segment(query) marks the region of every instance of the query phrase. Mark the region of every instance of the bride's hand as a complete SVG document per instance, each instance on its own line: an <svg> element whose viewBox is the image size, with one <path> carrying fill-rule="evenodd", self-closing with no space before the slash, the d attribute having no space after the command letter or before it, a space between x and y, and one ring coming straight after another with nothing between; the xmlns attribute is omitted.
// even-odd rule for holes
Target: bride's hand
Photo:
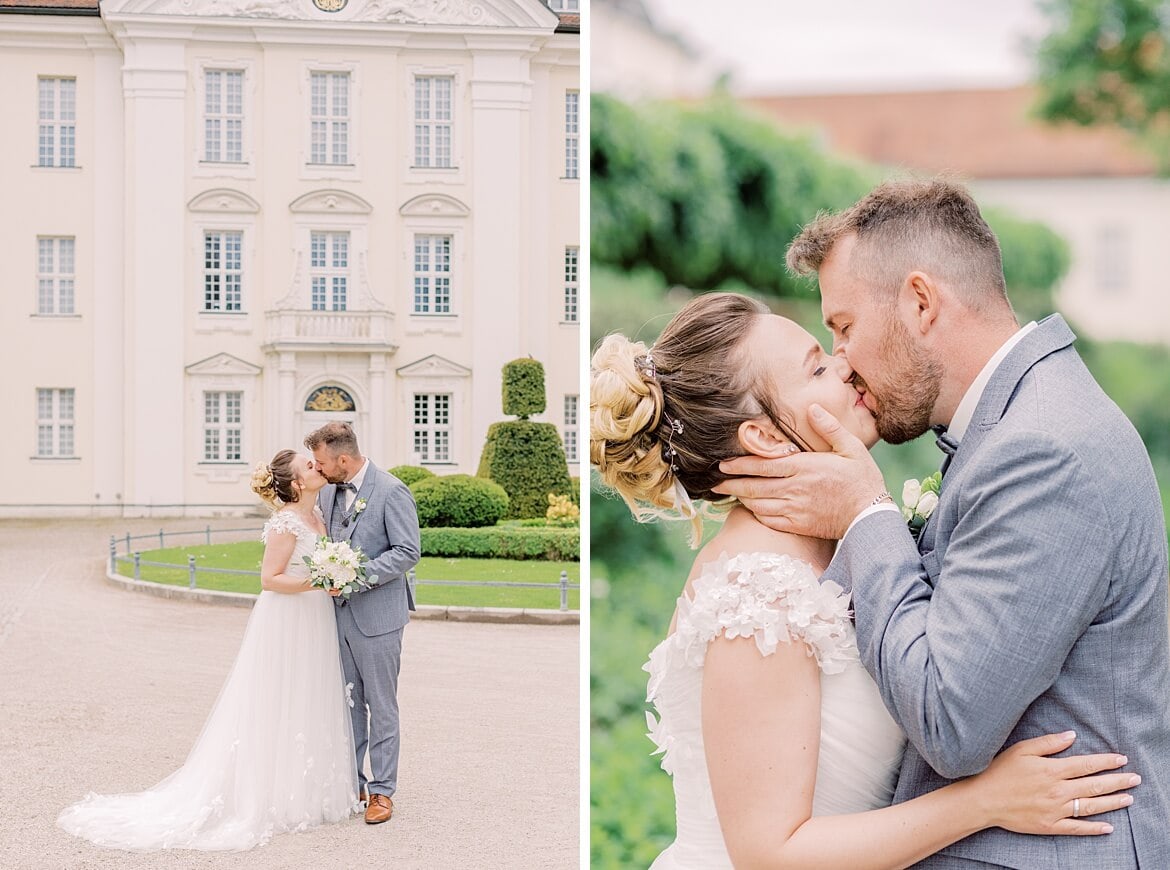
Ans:
<svg viewBox="0 0 1170 870"><path fill-rule="evenodd" d="M1051 758L1046 757L1069 748L1076 738L1072 731L1022 741L1001 752L984 772L968 780L985 808L990 825L1025 834L1058 835L1094 835L1112 833L1112 825L1084 817L1121 809L1133 802L1133 796L1121 792L1140 783L1140 777L1132 773L1103 773L1127 764L1126 756L1110 753Z"/></svg>

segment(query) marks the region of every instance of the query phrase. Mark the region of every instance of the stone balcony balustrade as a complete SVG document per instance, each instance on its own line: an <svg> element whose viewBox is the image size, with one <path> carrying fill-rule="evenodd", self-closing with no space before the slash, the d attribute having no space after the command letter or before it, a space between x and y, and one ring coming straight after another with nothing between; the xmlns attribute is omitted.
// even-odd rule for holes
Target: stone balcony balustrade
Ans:
<svg viewBox="0 0 1170 870"><path fill-rule="evenodd" d="M386 310L359 311L340 311L279 309L266 312L265 349L273 351L323 350L366 352L375 351L392 352L398 348L393 338L394 315Z"/></svg>

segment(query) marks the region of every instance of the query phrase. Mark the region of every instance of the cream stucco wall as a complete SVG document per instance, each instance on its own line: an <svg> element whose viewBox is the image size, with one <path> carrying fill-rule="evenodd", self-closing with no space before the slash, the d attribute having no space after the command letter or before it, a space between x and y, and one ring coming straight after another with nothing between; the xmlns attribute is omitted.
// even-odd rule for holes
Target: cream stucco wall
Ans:
<svg viewBox="0 0 1170 870"><path fill-rule="evenodd" d="M475 472L487 427L500 418L500 368L509 359L530 355L545 363L549 410L538 418L562 425L563 396L579 393L579 325L563 322L564 247L580 245L579 180L564 178L564 92L579 89L579 36L553 33L557 19L535 0L454 4L468 20L385 19L377 0L353 0L338 17L319 13L305 0L281 7L280 19L247 0L214 5L237 15L196 18L167 0L107 0L101 18L0 16L0 73L4 74L9 135L0 145L6 194L0 213L8 297L21 314L0 328L13 376L0 394L18 422L17 486L0 498L0 513L28 512L30 486L49 512L196 513L253 506L247 483L252 464L284 446L299 447L306 430L335 415L305 412L305 398L323 384L343 387L356 401L352 418L366 453L383 467L413 462L411 416L415 392L451 394L451 457L436 472ZM333 70L350 73L350 158L345 167L308 164L309 73ZM36 169L37 75L71 76L78 80L78 169ZM206 69L244 70L244 164L203 162L203 91ZM412 168L414 76L447 75L454 79L453 167L441 169ZM316 230L350 233L349 311L309 313L308 233ZM32 316L36 303L36 236L76 236L77 315L49 318ZM209 229L243 233L243 311L203 313L203 236ZM452 314L412 315L414 233L452 235ZM243 454L239 463L202 461L203 392L209 389L243 392ZM76 458L36 459L35 389L61 386L76 389Z"/></svg>
<svg viewBox="0 0 1170 870"><path fill-rule="evenodd" d="M1057 292L1058 305L1078 329L1097 339L1170 343L1170 275L1165 267L1165 240L1170 237L1170 181L1153 178L1100 178L1092 179L1016 180L979 180L971 185L980 202L1008 207L1019 216L1043 222L1066 239L1072 259L1069 271Z"/></svg>

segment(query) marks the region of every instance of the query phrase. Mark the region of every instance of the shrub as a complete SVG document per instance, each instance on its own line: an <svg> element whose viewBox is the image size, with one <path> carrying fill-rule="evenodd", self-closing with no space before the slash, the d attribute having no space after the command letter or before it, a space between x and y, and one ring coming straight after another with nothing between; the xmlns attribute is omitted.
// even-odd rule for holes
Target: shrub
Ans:
<svg viewBox="0 0 1170 870"><path fill-rule="evenodd" d="M416 502L420 526L427 527L465 527L494 526L507 510L509 497L503 488L489 480L464 474L435 476L418 481L410 487Z"/></svg>
<svg viewBox="0 0 1170 870"><path fill-rule="evenodd" d="M439 556L457 558L480 558L543 559L555 561L577 561L580 557L580 534L577 528L537 528L512 525L501 525L488 528L424 528L420 530L422 554L426 556Z"/></svg>
<svg viewBox="0 0 1170 870"><path fill-rule="evenodd" d="M561 496L549 494L548 498L549 506L546 512L546 519L549 525L556 526L564 526L579 525L580 519L580 510L569 496Z"/></svg>
<svg viewBox="0 0 1170 870"><path fill-rule="evenodd" d="M436 477L435 473L425 467L408 465L400 465L387 470L390 474L396 477L409 487L419 481Z"/></svg>
<svg viewBox="0 0 1170 870"><path fill-rule="evenodd" d="M530 421L496 422L489 427L485 447L478 470L479 477L489 478L504 488L510 500L506 516L510 519L517 518L543 517L548 507L547 494L571 495L572 490L560 435L553 424Z"/></svg>
<svg viewBox="0 0 1170 870"><path fill-rule="evenodd" d="M574 504L580 506L580 500L581 478L578 476L571 476L570 480L572 489L570 494Z"/></svg>
<svg viewBox="0 0 1170 870"><path fill-rule="evenodd" d="M546 405L544 371L543 365L539 361L529 358L522 358L507 363L503 368L502 393L503 412L526 420L530 415L544 412Z"/></svg>

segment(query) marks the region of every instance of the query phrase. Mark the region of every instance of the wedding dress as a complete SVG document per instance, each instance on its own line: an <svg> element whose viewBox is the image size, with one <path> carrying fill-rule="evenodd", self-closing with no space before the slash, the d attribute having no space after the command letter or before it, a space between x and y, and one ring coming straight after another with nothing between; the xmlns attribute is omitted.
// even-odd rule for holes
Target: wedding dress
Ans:
<svg viewBox="0 0 1170 870"><path fill-rule="evenodd" d="M246 627L239 654L202 730L182 767L154 787L136 794L90 795L61 812L57 822L64 830L103 846L132 850L185 849L210 850L243 850L265 843L273 834L346 819L356 807L357 787L350 717L342 678L333 602L323 590L292 594L264 591L259 595ZM313 551L318 536L296 514L286 510L273 514L264 527L263 540L275 532L295 532L297 543L285 573L293 577L309 576L303 557Z"/></svg>
<svg viewBox="0 0 1170 870"><path fill-rule="evenodd" d="M773 553L745 553L710 563L693 583L693 598L680 597L675 631L652 651L644 670L649 671L648 696L660 718L648 712L649 735L663 755L661 767L673 776L676 810L676 839L652 864L652 870L714 870L733 867L723 841L707 771L701 728L702 670L708 644L717 637L753 637L762 656L775 652L778 643L801 641L809 647L821 670L821 723L820 746L812 812L814 816L860 812L890 804L906 740L883 706L876 686L859 662L854 630L848 614L848 598L834 582L820 584L810 564ZM785 734L759 735L760 740L784 740Z"/></svg>

